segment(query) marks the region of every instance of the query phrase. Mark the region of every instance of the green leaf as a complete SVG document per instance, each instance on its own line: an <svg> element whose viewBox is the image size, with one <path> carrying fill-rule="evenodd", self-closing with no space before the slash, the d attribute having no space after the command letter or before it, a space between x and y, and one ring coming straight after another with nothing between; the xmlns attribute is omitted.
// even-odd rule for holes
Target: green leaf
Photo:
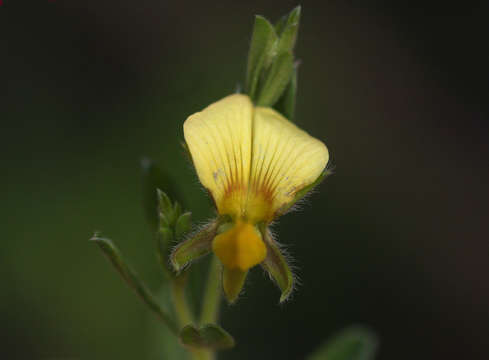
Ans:
<svg viewBox="0 0 489 360"><path fill-rule="evenodd" d="M123 278L135 291L150 309L158 316L160 320L168 326L171 331L178 334L177 326L173 320L160 306L155 298L145 284L140 280L135 271L130 268L123 259L121 253L110 239L99 237L96 233L90 240L95 242L100 248L104 254L111 262Z"/></svg>
<svg viewBox="0 0 489 360"><path fill-rule="evenodd" d="M278 36L280 37L284 29L288 19L288 15L284 15L279 19L275 25L275 31L277 35Z"/></svg>
<svg viewBox="0 0 489 360"><path fill-rule="evenodd" d="M153 231L157 231L159 222L159 217L157 188L162 189L169 193L172 197L177 195L176 187L168 175L158 168L150 158L142 158L141 162L142 180L142 199L145 216Z"/></svg>
<svg viewBox="0 0 489 360"><path fill-rule="evenodd" d="M231 348L236 344L233 338L229 333L219 326L215 324L207 324L198 329L192 325L188 325L183 328L180 333L180 338L183 344L191 347L212 349L216 350L221 349L227 349Z"/></svg>
<svg viewBox="0 0 489 360"><path fill-rule="evenodd" d="M174 209L171 200L165 192L158 188L157 190L156 188L158 203L159 215L162 222L162 225L167 226L173 226L174 220Z"/></svg>
<svg viewBox="0 0 489 360"><path fill-rule="evenodd" d="M283 93L292 76L293 68L293 55L290 53L282 53L276 58L266 76L266 78L256 101L257 106L273 106Z"/></svg>
<svg viewBox="0 0 489 360"><path fill-rule="evenodd" d="M157 247L159 260L162 267L166 275L170 275L171 272L168 268L168 263L167 259L169 255L169 250L174 240L174 236L173 232L170 228L166 227L161 227L157 234Z"/></svg>
<svg viewBox="0 0 489 360"><path fill-rule="evenodd" d="M365 327L361 326L353 326L342 331L337 335L322 345L320 347L315 353L307 358L307 360L373 360L378 346L378 341L377 337L372 331Z"/></svg>
<svg viewBox="0 0 489 360"><path fill-rule="evenodd" d="M175 226L175 235L176 239L180 240L183 236L191 230L191 213L189 212L184 212L177 220Z"/></svg>
<svg viewBox="0 0 489 360"><path fill-rule="evenodd" d="M269 66L274 56L275 56L274 49L276 47L277 37L275 30L268 20L261 16L256 16L253 31L248 57L247 73L246 80L246 92L253 101L255 99L258 82L263 69Z"/></svg>
<svg viewBox="0 0 489 360"><path fill-rule="evenodd" d="M173 215L174 223L176 224L177 219L179 218L182 213L182 208L180 204L176 201L175 201L173 209Z"/></svg>
<svg viewBox="0 0 489 360"><path fill-rule="evenodd" d="M280 249L279 245L272 237L270 230L267 228L265 229L260 229L267 249L267 256L261 265L276 283L282 292L280 299L280 303L285 302L292 292L294 284L294 277L285 257Z"/></svg>
<svg viewBox="0 0 489 360"><path fill-rule="evenodd" d="M193 236L177 245L170 256L170 260L172 265L177 272L181 271L183 268L191 262L211 252L212 246L212 241L216 234L219 223L217 219L215 221L206 226Z"/></svg>
<svg viewBox="0 0 489 360"><path fill-rule="evenodd" d="M291 11L284 24L280 24L281 28L279 33L280 35L277 47L277 54L281 54L287 52L292 52L294 48L296 42L298 29L299 29L299 24L301 12L301 7L297 6L296 8Z"/></svg>
<svg viewBox="0 0 489 360"><path fill-rule="evenodd" d="M166 215L161 212L159 214L159 227L162 228L171 228L172 226L171 222L171 218L167 218L168 213L167 215ZM173 214L169 214L172 215L173 217Z"/></svg>
<svg viewBox="0 0 489 360"><path fill-rule="evenodd" d="M285 116L288 120L293 121L295 114L296 99L297 87L297 73L298 71L297 66L294 66L290 81L289 82L286 89L279 100L275 105L274 108Z"/></svg>

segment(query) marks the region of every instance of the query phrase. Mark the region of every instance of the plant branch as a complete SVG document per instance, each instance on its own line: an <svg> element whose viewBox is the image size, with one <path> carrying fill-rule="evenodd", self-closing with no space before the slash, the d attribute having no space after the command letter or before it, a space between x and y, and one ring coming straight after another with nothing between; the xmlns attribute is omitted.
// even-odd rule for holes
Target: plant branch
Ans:
<svg viewBox="0 0 489 360"><path fill-rule="evenodd" d="M173 279L171 283L172 285L172 297L180 328L182 328L186 325L194 323L194 318L189 308L185 293L185 287L187 280L187 273L185 272L178 276Z"/></svg>
<svg viewBox="0 0 489 360"><path fill-rule="evenodd" d="M221 287L220 276L221 265L217 257L213 254L209 269L207 282L205 291L200 320L200 325L208 324L217 322L219 314L219 309L221 297Z"/></svg>

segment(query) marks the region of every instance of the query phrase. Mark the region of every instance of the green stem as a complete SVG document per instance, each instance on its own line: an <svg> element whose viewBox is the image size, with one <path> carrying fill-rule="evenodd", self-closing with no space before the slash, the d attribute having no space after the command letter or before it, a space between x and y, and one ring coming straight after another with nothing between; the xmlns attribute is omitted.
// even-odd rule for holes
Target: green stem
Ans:
<svg viewBox="0 0 489 360"><path fill-rule="evenodd" d="M201 326L205 324L213 323L217 323L221 298L221 286L220 277L221 265L218 259L215 255L212 255L212 259L209 267L208 276L205 289L200 320L199 322ZM207 351L203 350L196 354L194 353L196 360L212 360L216 359L216 352L208 350Z"/></svg>
<svg viewBox="0 0 489 360"><path fill-rule="evenodd" d="M174 239L170 238L164 238L171 235L170 229L161 229L154 234L156 245L157 243L157 257L162 269L164 275L167 280L171 280L173 276L172 272L168 268L168 262L167 264L165 253L166 249L164 249L165 242L169 243Z"/></svg>
<svg viewBox="0 0 489 360"><path fill-rule="evenodd" d="M184 273L177 277L172 280L172 295L174 306L177 316L180 328L182 328L186 325L195 323L194 322L193 316L189 308L187 300L185 294L185 287L187 279L187 273ZM215 358L214 354L212 351L201 349L189 349L193 359L198 360L214 360Z"/></svg>
<svg viewBox="0 0 489 360"><path fill-rule="evenodd" d="M172 284L172 296L175 309L177 315L180 328L182 328L186 325L194 323L193 316L189 309L189 308L185 294L185 287L188 274L184 273L173 279Z"/></svg>
<svg viewBox="0 0 489 360"><path fill-rule="evenodd" d="M209 350L195 350L191 352L195 360L214 360L215 358L214 352L213 352Z"/></svg>
<svg viewBox="0 0 489 360"><path fill-rule="evenodd" d="M201 314L200 321L200 325L212 323L216 323L218 319L221 296L221 288L220 275L221 265L217 257L213 255L209 269L207 283L203 301Z"/></svg>

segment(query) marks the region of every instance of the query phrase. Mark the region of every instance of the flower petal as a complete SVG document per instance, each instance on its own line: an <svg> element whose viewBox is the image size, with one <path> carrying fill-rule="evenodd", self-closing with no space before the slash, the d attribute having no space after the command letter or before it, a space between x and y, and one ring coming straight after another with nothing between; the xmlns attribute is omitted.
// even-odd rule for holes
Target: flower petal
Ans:
<svg viewBox="0 0 489 360"><path fill-rule="evenodd" d="M234 303L237 299L244 285L245 281L248 271L243 271L239 269L229 269L223 266L222 280L224 293L226 298L230 303Z"/></svg>
<svg viewBox="0 0 489 360"><path fill-rule="evenodd" d="M198 175L201 182L211 193L220 214L229 214L237 217L244 209L246 200L246 190L250 174L253 106L249 98L244 95L235 94L227 97L209 106L202 111L192 115L184 122L184 136L192 157Z"/></svg>
<svg viewBox="0 0 489 360"><path fill-rule="evenodd" d="M293 200L297 192L314 182L326 167L329 159L328 151L325 145L302 130L271 108L257 107L254 112L253 131L253 143L251 169L250 190L255 194L250 196L258 206L252 203L248 204L249 212L253 212L253 208L264 209L259 204L261 200L270 204L266 214L260 214L264 219L271 221L275 215L276 211Z"/></svg>
<svg viewBox="0 0 489 360"><path fill-rule="evenodd" d="M218 257L224 266L229 269L239 269L243 272L260 263L265 259L267 250L259 232L254 225L238 220L230 229L216 236L213 241L212 246L213 251Z"/></svg>
<svg viewBox="0 0 489 360"><path fill-rule="evenodd" d="M241 218L251 223L269 222L281 214L286 207L295 199L298 192L314 182L325 168L329 158L328 150L322 142L312 137L271 108L261 107L254 108L249 98L244 95L235 94L227 97L211 105L202 111L191 116L184 122L184 134L200 181L211 193L216 204L219 214L231 215L234 219Z"/></svg>

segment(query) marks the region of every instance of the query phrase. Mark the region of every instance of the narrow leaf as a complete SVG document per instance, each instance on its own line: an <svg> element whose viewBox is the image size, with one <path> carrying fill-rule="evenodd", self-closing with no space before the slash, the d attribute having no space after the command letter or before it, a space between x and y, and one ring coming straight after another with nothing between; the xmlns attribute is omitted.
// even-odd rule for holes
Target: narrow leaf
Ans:
<svg viewBox="0 0 489 360"><path fill-rule="evenodd" d="M166 227L161 227L157 234L157 246L159 261L162 267L165 274L170 275L171 273L168 268L168 263L167 259L169 255L169 251L170 247L174 240L174 236L173 232L170 228Z"/></svg>
<svg viewBox="0 0 489 360"><path fill-rule="evenodd" d="M288 84L286 89L277 103L274 108L281 113L289 120L294 122L296 101L297 83L297 73L298 71L297 66L294 66L291 78Z"/></svg>
<svg viewBox="0 0 489 360"><path fill-rule="evenodd" d="M216 220L208 225L191 237L177 245L174 249L170 257L170 260L174 269L178 272L191 262L207 254L211 251L212 243L217 231L218 225L218 221Z"/></svg>
<svg viewBox="0 0 489 360"><path fill-rule="evenodd" d="M260 75L264 67L268 67L274 55L274 47L276 46L277 36L273 27L268 20L261 16L256 16L253 31L248 57L247 73L246 80L246 91L253 101L254 100Z"/></svg>
<svg viewBox="0 0 489 360"><path fill-rule="evenodd" d="M162 218L163 224L168 226L172 226L174 221L174 211L172 203L170 199L166 193L160 189L157 189L157 192L158 206L160 218Z"/></svg>
<svg viewBox="0 0 489 360"><path fill-rule="evenodd" d="M277 54L281 54L287 52L292 52L296 42L301 12L301 8L302 7L298 6L291 11L285 22L281 27L280 36L277 47Z"/></svg>
<svg viewBox="0 0 489 360"><path fill-rule="evenodd" d="M322 345L320 347L315 353L307 358L307 360L373 360L378 346L378 340L376 335L370 330L362 326L353 326L342 331L337 335Z"/></svg>
<svg viewBox="0 0 489 360"><path fill-rule="evenodd" d="M174 214L165 214L161 212L159 214L159 227L162 228L171 228L172 226L171 222L171 218L168 218L168 215L174 216L172 215Z"/></svg>
<svg viewBox="0 0 489 360"><path fill-rule="evenodd" d="M140 297L149 307L174 333L178 332L176 325L170 316L161 308L156 299L151 293L144 283L140 280L135 272L124 261L120 252L110 239L99 237L96 233L90 240L96 242L104 254L111 262L130 287L132 287Z"/></svg>
<svg viewBox="0 0 489 360"><path fill-rule="evenodd" d="M284 302L291 295L294 285L294 277L285 257L282 253L278 244L272 237L270 230L266 229L262 231L267 249L267 256L262 264L261 264L264 269L276 283L282 292L280 299L280 303Z"/></svg>
<svg viewBox="0 0 489 360"><path fill-rule="evenodd" d="M280 37L284 29L288 19L288 15L284 15L279 19L275 25L275 31L278 37Z"/></svg>
<svg viewBox="0 0 489 360"><path fill-rule="evenodd" d="M176 221L180 216L182 213L182 208L180 204L176 201L175 201L173 209L174 218L175 224L176 222Z"/></svg>
<svg viewBox="0 0 489 360"><path fill-rule="evenodd" d="M175 184L171 181L170 177L158 168L150 158L143 158L141 161L142 185L142 200L145 216L153 231L157 231L159 222L158 209L158 203L157 188L163 189L172 196L178 195L177 193Z"/></svg>
<svg viewBox="0 0 489 360"><path fill-rule="evenodd" d="M276 58L267 74L266 79L256 101L258 106L273 106L282 95L291 78L293 70L293 57L291 53L282 53Z"/></svg>
<svg viewBox="0 0 489 360"><path fill-rule="evenodd" d="M229 333L219 326L215 324L207 324L199 329L192 325L188 325L183 328L180 333L180 338L183 344L187 346L201 348L206 348L215 350L232 348L235 344L233 337Z"/></svg>

